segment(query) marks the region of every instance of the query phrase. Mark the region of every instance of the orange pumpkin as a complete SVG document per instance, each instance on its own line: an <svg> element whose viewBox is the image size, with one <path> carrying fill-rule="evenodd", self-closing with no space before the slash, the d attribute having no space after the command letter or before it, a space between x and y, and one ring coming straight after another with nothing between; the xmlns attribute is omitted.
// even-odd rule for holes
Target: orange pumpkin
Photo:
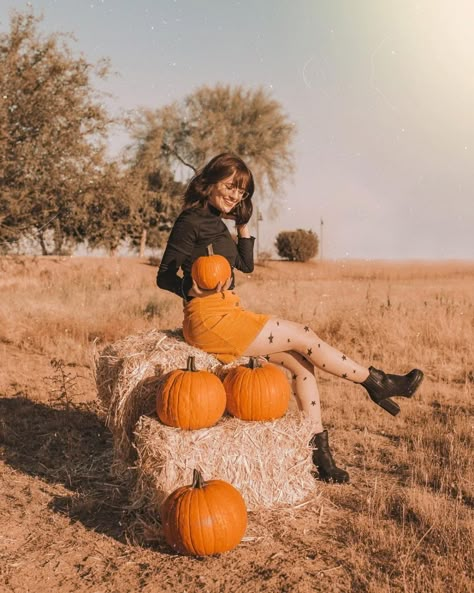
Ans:
<svg viewBox="0 0 474 593"><path fill-rule="evenodd" d="M187 368L172 371L166 375L158 390L156 401L156 413L163 424L170 426L188 430L198 429L213 426L221 417L225 410L226 400L225 390L221 381L216 375L208 371L196 369L194 356L189 356L187 362Z"/></svg>
<svg viewBox="0 0 474 593"><path fill-rule="evenodd" d="M227 279L231 276L231 266L226 258L218 254L214 254L212 244L207 247L208 254L197 258L192 264L191 273L193 279L200 289L211 290L216 288L219 283L224 284Z"/></svg>
<svg viewBox="0 0 474 593"><path fill-rule="evenodd" d="M291 391L290 385L284 372L272 364L260 365L256 358L251 357L248 366L240 365L231 369L226 376L223 382L225 388L227 399L226 409L231 415L243 420L256 421L267 421L282 417L287 411Z"/></svg>
<svg viewBox="0 0 474 593"><path fill-rule="evenodd" d="M191 485L178 488L167 497L161 508L161 518L165 538L168 544L178 553L199 556L223 553L232 549L239 544L245 532L247 524L247 512L245 503L239 491L230 484L222 480L211 480L205 483L199 471L195 469L193 473L193 481Z"/></svg>

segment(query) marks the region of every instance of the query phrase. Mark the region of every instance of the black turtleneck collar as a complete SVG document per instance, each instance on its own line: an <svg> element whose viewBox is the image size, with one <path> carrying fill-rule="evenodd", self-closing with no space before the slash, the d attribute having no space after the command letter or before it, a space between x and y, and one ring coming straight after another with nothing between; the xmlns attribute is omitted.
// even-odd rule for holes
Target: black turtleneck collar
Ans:
<svg viewBox="0 0 474 593"><path fill-rule="evenodd" d="M210 204L208 202L207 206L210 212L215 216L220 216L221 214L220 210L219 210Z"/></svg>

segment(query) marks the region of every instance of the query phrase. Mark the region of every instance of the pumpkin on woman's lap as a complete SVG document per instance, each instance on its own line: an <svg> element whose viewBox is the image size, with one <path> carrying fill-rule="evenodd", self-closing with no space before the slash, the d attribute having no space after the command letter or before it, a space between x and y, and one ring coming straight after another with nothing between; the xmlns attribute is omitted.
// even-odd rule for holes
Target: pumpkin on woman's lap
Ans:
<svg viewBox="0 0 474 593"><path fill-rule="evenodd" d="M207 247L208 254L197 258L192 264L191 273L193 279L199 288L206 290L214 290L219 284L224 284L230 277L232 272L231 267L227 259L222 255L214 254L212 244Z"/></svg>

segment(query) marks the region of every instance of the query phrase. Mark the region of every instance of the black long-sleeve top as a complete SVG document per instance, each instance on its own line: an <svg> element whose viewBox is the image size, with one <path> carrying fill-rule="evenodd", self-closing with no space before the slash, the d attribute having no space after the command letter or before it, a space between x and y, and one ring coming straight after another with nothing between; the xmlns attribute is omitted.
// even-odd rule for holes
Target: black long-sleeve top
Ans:
<svg viewBox="0 0 474 593"><path fill-rule="evenodd" d="M212 243L214 253L224 256L229 262L233 271L234 268L248 274L254 270L253 250L255 238L238 238L237 244L233 239L227 227L221 218L218 210L210 206L186 209L182 211L176 220L170 234L168 241L157 275L157 284L160 288L173 292L186 300L190 300L188 293L192 286L191 268L194 260L203 255L207 255L207 246ZM234 275L232 270L232 283L228 289L233 289L235 284ZM181 268L183 275L177 274Z"/></svg>

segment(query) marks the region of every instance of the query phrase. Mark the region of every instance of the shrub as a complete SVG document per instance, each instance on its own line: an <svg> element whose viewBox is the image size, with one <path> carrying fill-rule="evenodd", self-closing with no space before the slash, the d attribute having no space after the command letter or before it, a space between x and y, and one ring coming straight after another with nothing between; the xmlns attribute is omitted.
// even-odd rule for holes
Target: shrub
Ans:
<svg viewBox="0 0 474 593"><path fill-rule="evenodd" d="M277 235L275 243L278 253L281 258L290 260L304 262L316 256L318 252L319 241L317 235L311 230L306 231L298 228L296 231L282 231Z"/></svg>

